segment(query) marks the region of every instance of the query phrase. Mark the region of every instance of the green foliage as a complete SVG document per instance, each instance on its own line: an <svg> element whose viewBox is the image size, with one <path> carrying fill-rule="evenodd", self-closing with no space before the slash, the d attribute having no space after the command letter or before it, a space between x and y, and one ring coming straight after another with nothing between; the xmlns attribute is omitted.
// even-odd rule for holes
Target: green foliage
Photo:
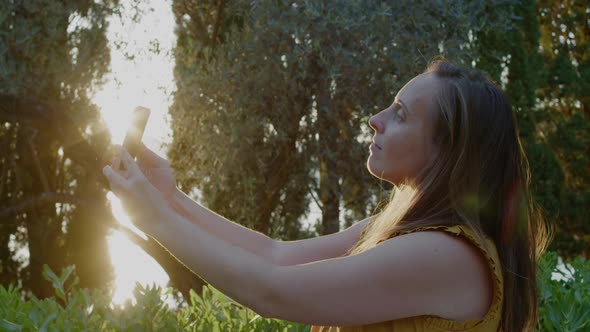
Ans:
<svg viewBox="0 0 590 332"><path fill-rule="evenodd" d="M195 292L191 291L191 302L189 306L180 310L178 314L179 320L186 323L185 327L189 328L193 331L299 331L309 331L309 327L301 324L273 319L263 318L249 309L244 307L228 298L217 290L209 286L204 287L202 297L198 296Z"/></svg>
<svg viewBox="0 0 590 332"><path fill-rule="evenodd" d="M583 29L587 24L585 17L587 9L570 1L560 5L553 2L539 1L537 19L540 23L541 35L539 42L544 65L536 69L542 73L536 95L539 100L535 126L539 140L545 144L559 164L558 168L553 174L561 172L563 179L556 183L548 183L552 186L559 185L560 189L559 195L555 196L559 202L559 210L553 209L551 216L555 221L558 231L553 247L562 255L570 257L581 253L589 258L590 240L590 225L587 221L587 210L590 200L590 140L590 127L588 91L585 87L589 81L585 71L590 64L589 52L590 44ZM537 193L543 193L543 186L539 183Z"/></svg>
<svg viewBox="0 0 590 332"><path fill-rule="evenodd" d="M539 266L538 280L539 284L540 314L539 331L547 332L558 331L590 331L590 262L580 257L575 258L574 260L563 265L563 269L558 269L558 255L554 252L549 252L542 257Z"/></svg>
<svg viewBox="0 0 590 332"><path fill-rule="evenodd" d="M340 230L333 225L342 218L347 225L373 212L384 191L365 171L366 143L371 130L366 126L369 116L385 106L402 84L422 70L431 55L441 53L452 60L473 65L488 72L508 93L517 117L519 132L531 166L533 196L557 231L551 248L568 258L580 254L590 255L590 225L587 221L587 207L590 203L590 121L588 117L590 106L590 45L587 36L586 7L570 2L520 0L494 3L471 1L411 3L406 1L388 3L332 1L326 2L297 1L290 5L278 2L233 2L225 7L217 45L210 44L216 36L199 32L197 27L215 23L215 9L196 6L189 10L177 4L176 14L179 22L175 76L179 87L171 111L174 136L170 156L185 191L199 189L206 205L231 219L276 238L285 240L307 237L296 230L297 221L308 216L308 205L313 198L322 211L322 233ZM197 25L201 12L206 13L210 21ZM208 40L198 39L207 34Z"/></svg>
<svg viewBox="0 0 590 332"><path fill-rule="evenodd" d="M253 1L226 1L221 16L217 10L197 1L200 5L184 6L185 1L175 1L175 14L178 21L175 76L178 87L171 110L173 141L169 155L184 191L200 190L203 204L230 219L278 239L289 240L303 237L297 223L308 215L310 203L314 199L322 211L323 234L340 230L341 218L347 226L375 211L382 188L365 168L371 134L367 123L370 116L391 104L397 90L412 77L423 71L428 60L434 55L441 53L456 61L470 63L480 54L471 37L482 31L494 30L501 34L511 28L510 12L514 1L443 1L427 2L403 1L378 2L366 1ZM218 37L200 27L219 26Z"/></svg>
<svg viewBox="0 0 590 332"><path fill-rule="evenodd" d="M563 175L563 181L550 184L561 188L559 194L555 197L559 202L559 209L550 215L557 227L556 240L551 247L563 256L570 257L581 254L590 258L590 223L588 223L588 207L590 203L590 116L589 81L588 68L590 68L590 41L587 36L588 26L587 18L588 8L581 3L573 1L566 1L562 3L543 0L537 3L537 19L540 27L539 52L543 59L542 65L535 68L541 74L536 93L538 100L535 125L538 140L547 146L559 164L559 170ZM538 185L538 192L543 192L543 185Z"/></svg>
<svg viewBox="0 0 590 332"><path fill-rule="evenodd" d="M174 311L162 300L174 291L170 288L163 290L159 287L147 287L137 284L134 293L136 304L128 302L122 307L111 305L108 296L98 290L78 289L74 268L70 266L62 270L59 276L45 266L43 276L53 284L56 296L41 300L33 297L24 301L19 287L0 287L0 330L5 331L204 331L242 331L246 332L269 331L281 331L306 332L310 330L310 326L282 320L262 318L254 312L233 301L211 286L205 286L201 297L191 290L189 305L184 303ZM556 331L586 331L590 326L590 263L579 256L561 267L556 252L549 252L544 255L539 263L537 279L539 284L540 318L537 327L538 331L549 332Z"/></svg>
<svg viewBox="0 0 590 332"><path fill-rule="evenodd" d="M531 187L535 201L541 206L549 222L555 225L556 233L550 248L565 257L573 257L581 254L590 258L590 225L587 214L590 198L590 120L589 116L590 102L588 91L590 60L590 44L587 35L587 7L573 1L558 2L545 0L519 0L514 8L514 29L504 34L494 30L486 31L478 36L479 46L486 50L492 50L491 55L481 51L481 57L477 59L477 67L488 71L494 79L502 84L510 99L517 118L519 134L526 152L531 171Z"/></svg>
<svg viewBox="0 0 590 332"><path fill-rule="evenodd" d="M158 286L145 287L137 283L134 292L135 304L128 303L122 307L112 305L109 298L102 292L76 288L77 277L69 283L74 267L68 267L58 276L45 266L44 277L54 285L56 296L41 300L33 297L23 302L20 288L9 286L8 288L0 287L0 330L5 331L158 331L202 331L206 332L239 331L249 332L266 331L309 331L309 326L273 319L264 319L252 311L232 301L210 286L204 287L202 297L191 291L191 305L174 311L161 299L172 292L171 288L164 291Z"/></svg>

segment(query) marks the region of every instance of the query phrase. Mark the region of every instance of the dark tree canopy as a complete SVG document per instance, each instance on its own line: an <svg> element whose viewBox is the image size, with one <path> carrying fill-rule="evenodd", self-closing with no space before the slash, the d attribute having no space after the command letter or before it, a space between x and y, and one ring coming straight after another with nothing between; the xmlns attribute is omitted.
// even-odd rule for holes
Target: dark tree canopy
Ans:
<svg viewBox="0 0 590 332"><path fill-rule="evenodd" d="M434 55L441 53L457 61L469 64L479 55L472 36L491 30L502 32L510 28L511 2L502 1L485 3L456 1L442 3L403 1L380 2L346 1L329 1L257 2L228 1L219 9L218 2L178 0L174 4L177 19L176 78L178 89L171 112L174 137L170 155L184 190L198 189L205 204L227 217L276 238L291 239L312 236L299 228L299 222L307 216L311 199L322 211L320 234L334 233L375 211L380 197L387 197L388 188L368 174L365 165L372 131L366 124L370 116L391 103L398 89L411 78L425 69L427 61Z"/></svg>
<svg viewBox="0 0 590 332"><path fill-rule="evenodd" d="M171 112L174 137L170 155L184 191L196 190L206 205L233 220L280 239L292 239L311 236L310 232L300 229L299 222L309 216L309 206L313 199L323 213L315 234L333 233L374 212L380 200L388 196L388 188L366 172L367 143L372 132L366 124L370 115L387 106L401 85L422 71L432 56L441 54L451 60L485 70L507 91L517 112L520 134L528 154L533 174L532 187L535 199L558 228L554 247L567 256L588 250L589 226L584 215L588 200L588 125L588 9L576 2L555 3L550 1L438 2L389 1L379 2L321 1L266 2L226 1L174 1L178 39L175 75L178 87Z"/></svg>

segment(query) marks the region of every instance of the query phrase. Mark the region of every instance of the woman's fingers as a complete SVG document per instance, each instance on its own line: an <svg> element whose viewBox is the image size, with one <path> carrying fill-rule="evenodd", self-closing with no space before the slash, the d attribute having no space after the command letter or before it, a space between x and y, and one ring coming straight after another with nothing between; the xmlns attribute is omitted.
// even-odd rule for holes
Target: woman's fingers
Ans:
<svg viewBox="0 0 590 332"><path fill-rule="evenodd" d="M120 157L121 155L121 160L127 171L131 172L131 174L136 173L142 173L137 164L133 159L126 149L122 146Z"/></svg>
<svg viewBox="0 0 590 332"><path fill-rule="evenodd" d="M140 150L137 156L138 163L148 166L155 167L164 167L168 166L168 161L161 157L151 150L140 141Z"/></svg>
<svg viewBox="0 0 590 332"><path fill-rule="evenodd" d="M121 161L123 147L121 145L118 144L114 145L115 155L112 161L112 170L120 174L125 178L128 178L129 174L129 171Z"/></svg>
<svg viewBox="0 0 590 332"><path fill-rule="evenodd" d="M115 145L114 149L115 149L114 157L111 164L114 170L120 171L120 160L121 162L120 156L121 152L120 151L120 146L116 145Z"/></svg>
<svg viewBox="0 0 590 332"><path fill-rule="evenodd" d="M111 188L115 194L117 194L124 190L125 187L126 189L126 179L121 175L117 172L113 170L110 166L105 166L103 169L103 173L107 178L110 182Z"/></svg>

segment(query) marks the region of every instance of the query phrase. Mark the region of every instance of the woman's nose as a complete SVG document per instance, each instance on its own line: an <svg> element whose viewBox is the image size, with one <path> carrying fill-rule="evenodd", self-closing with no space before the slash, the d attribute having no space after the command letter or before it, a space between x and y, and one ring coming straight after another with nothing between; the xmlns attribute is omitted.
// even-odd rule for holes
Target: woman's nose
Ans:
<svg viewBox="0 0 590 332"><path fill-rule="evenodd" d="M369 123L370 127L377 131L381 133L383 130L383 126L376 116L372 116L369 120Z"/></svg>

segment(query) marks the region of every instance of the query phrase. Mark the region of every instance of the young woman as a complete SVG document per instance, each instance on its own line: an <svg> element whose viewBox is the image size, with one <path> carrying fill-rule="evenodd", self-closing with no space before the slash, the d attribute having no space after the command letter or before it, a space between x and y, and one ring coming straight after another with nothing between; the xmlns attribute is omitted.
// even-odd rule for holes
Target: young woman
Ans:
<svg viewBox="0 0 590 332"><path fill-rule="evenodd" d="M338 233L300 241L279 242L227 220L197 204L177 189L168 162L144 147L136 163L123 148L113 164L124 163L126 172L106 166L104 170L115 194L121 199L131 218L138 227L157 240L182 262L214 287L263 316L313 325L311 331L533 331L537 317L536 266L550 239L550 231L528 195L529 177L527 162L517 134L515 116L505 95L490 79L480 72L438 60L404 86L395 97L392 105L370 118L370 124L375 132L367 164L370 173L396 186L391 198L381 212Z"/></svg>

